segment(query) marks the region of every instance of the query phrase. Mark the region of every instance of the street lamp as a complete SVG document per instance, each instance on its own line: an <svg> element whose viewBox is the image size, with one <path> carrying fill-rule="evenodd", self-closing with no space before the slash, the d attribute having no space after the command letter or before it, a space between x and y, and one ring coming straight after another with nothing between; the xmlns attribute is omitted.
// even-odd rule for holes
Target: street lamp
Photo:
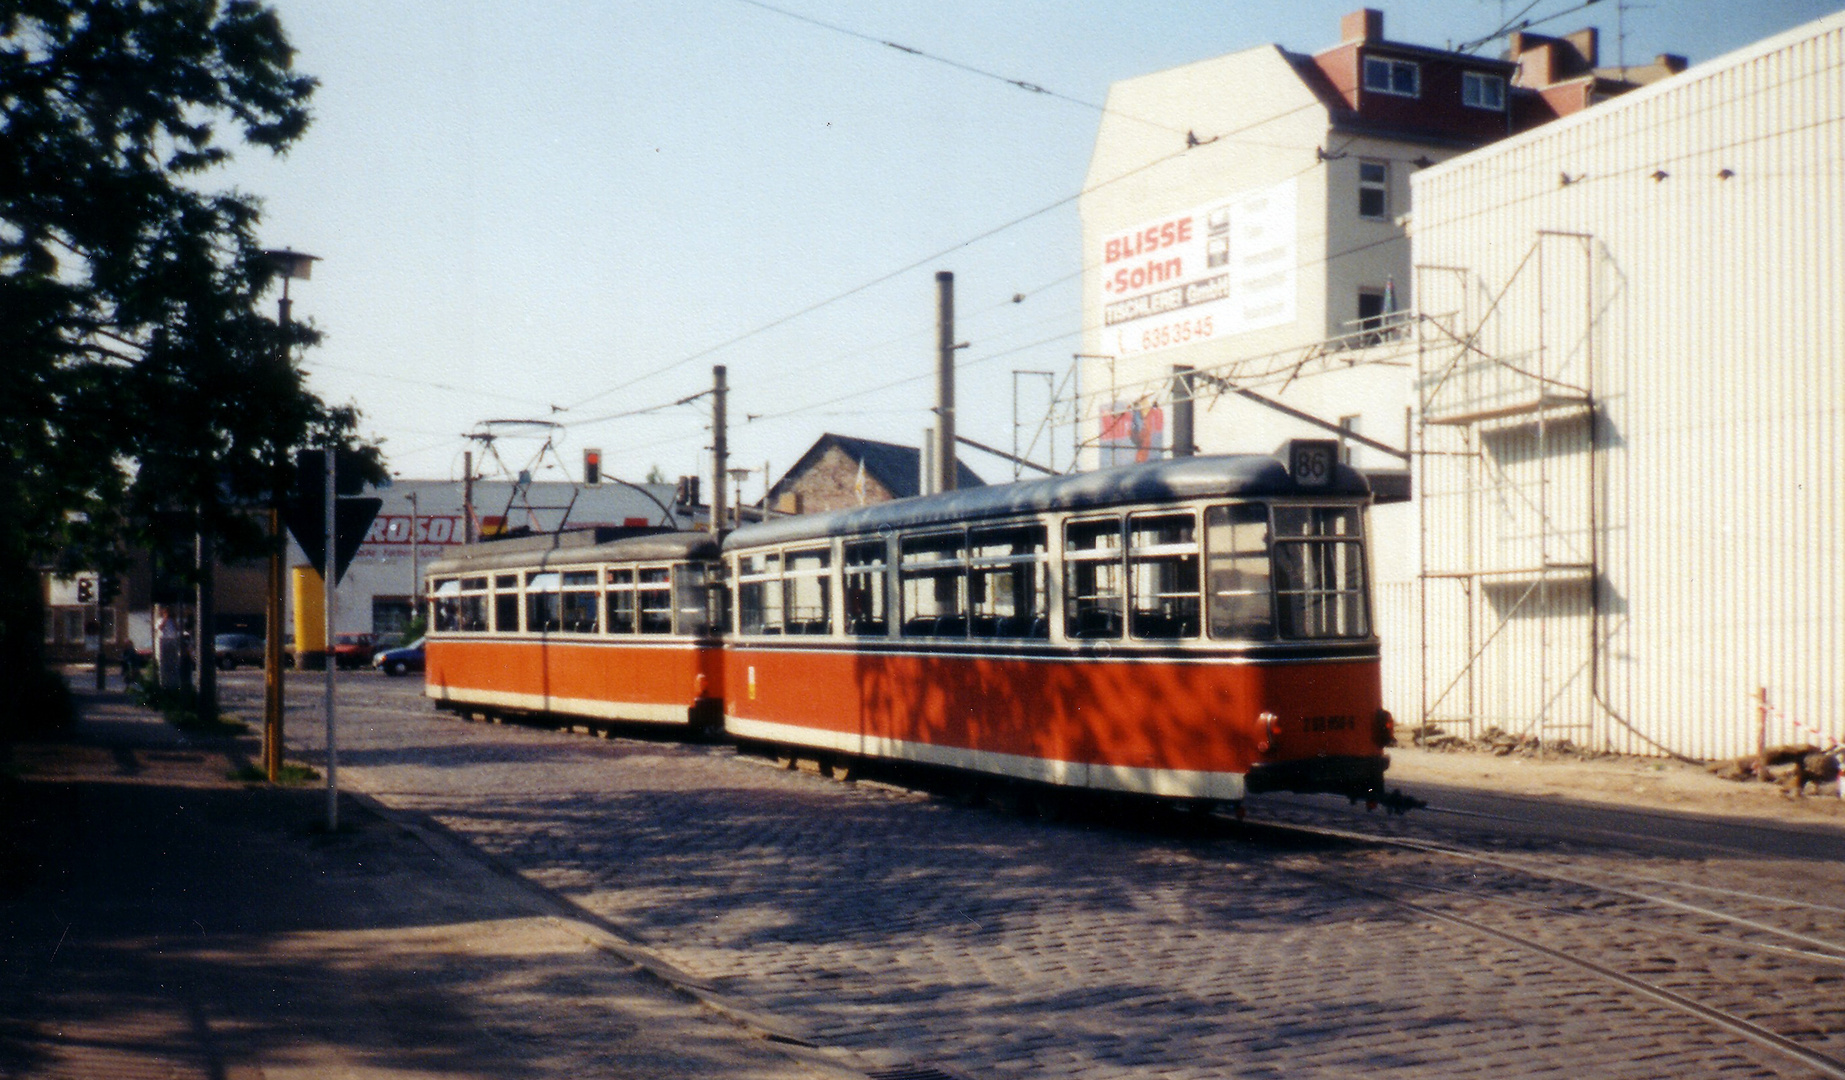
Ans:
<svg viewBox="0 0 1845 1080"><path fill-rule="evenodd" d="M412 491L405 496L411 505L412 510L410 532L412 583L412 621L421 613L419 537L420 515L417 492Z"/></svg>
<svg viewBox="0 0 1845 1080"><path fill-rule="evenodd" d="M284 691L282 663L284 564L286 545L280 513L280 491L272 494L269 520L272 548L269 566L266 621L265 665L264 763L268 781L277 782L283 761L283 715ZM278 300L279 364L285 371L290 365L288 336L291 319L290 279L310 279L312 264L318 257L286 249L264 251L282 280L282 293Z"/></svg>

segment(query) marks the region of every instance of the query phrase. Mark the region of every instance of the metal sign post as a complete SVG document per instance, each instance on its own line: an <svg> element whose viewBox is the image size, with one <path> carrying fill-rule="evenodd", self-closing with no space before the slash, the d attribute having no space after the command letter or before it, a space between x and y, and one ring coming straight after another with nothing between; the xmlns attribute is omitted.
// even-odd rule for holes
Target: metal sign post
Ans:
<svg viewBox="0 0 1845 1080"><path fill-rule="evenodd" d="M336 622L336 587L338 572L336 549L336 516L337 508L335 451L330 445L325 451L324 508L325 539L323 576L325 641L325 718L327 755L326 766L328 799L327 810L327 826L330 833L338 830L337 746L336 737L335 678L337 666L335 626Z"/></svg>

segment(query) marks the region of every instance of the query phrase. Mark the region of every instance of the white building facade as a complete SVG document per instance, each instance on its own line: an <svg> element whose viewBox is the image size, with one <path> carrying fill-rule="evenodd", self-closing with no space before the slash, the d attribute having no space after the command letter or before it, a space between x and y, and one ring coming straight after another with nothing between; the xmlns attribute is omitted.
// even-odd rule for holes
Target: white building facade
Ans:
<svg viewBox="0 0 1845 1080"><path fill-rule="evenodd" d="M1845 738L1845 14L1812 23L1621 98L1417 173L1411 231L1417 278L1416 488L1422 510L1415 636L1387 644L1397 673L1413 672L1419 700L1393 702L1398 714L1500 728L1625 752L1711 758L1753 753L1758 745Z"/></svg>
<svg viewBox="0 0 1845 1080"><path fill-rule="evenodd" d="M459 481L399 480L390 486L366 491L383 504L336 590L335 633L371 633L386 641L399 633L412 617L417 573L430 562L468 541L469 490ZM682 529L696 528L705 516L677 503L673 484L625 485L607 480L594 486L544 480L519 487L507 481L477 481L471 489L475 536L522 528L543 531L564 527L655 527L665 524ZM309 560L291 539L288 562L291 579ZM285 629L294 633L293 587L285 589Z"/></svg>

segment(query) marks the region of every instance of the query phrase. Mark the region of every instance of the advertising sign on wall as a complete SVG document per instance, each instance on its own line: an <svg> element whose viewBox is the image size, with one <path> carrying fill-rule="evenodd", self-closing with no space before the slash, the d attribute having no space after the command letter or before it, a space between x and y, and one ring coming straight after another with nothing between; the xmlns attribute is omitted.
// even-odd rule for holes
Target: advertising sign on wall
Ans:
<svg viewBox="0 0 1845 1080"><path fill-rule="evenodd" d="M406 555L411 544L412 517L408 514L394 515L381 514L373 519L362 550L370 549L375 545L382 545L393 551L401 549ZM465 520L462 515L424 514L417 517L417 543L423 545L457 545L466 542Z"/></svg>
<svg viewBox="0 0 1845 1080"><path fill-rule="evenodd" d="M1241 193L1147 221L1129 230L1108 235L1094 257L1102 268L1100 281L1104 347L1118 357L1149 353L1293 322L1296 318L1297 240L1297 184L1291 179L1275 186Z"/></svg>
<svg viewBox="0 0 1845 1080"><path fill-rule="evenodd" d="M1104 412L1100 436L1101 468L1144 462L1164 456L1164 417L1162 409L1156 404L1149 406L1133 403L1115 402Z"/></svg>

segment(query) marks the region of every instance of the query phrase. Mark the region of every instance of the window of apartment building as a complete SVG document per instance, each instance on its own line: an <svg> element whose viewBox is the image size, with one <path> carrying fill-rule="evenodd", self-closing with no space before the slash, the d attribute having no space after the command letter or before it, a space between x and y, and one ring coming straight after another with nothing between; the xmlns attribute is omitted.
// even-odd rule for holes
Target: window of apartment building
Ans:
<svg viewBox="0 0 1845 1080"><path fill-rule="evenodd" d="M1339 417L1338 425L1340 430L1338 455L1340 462L1348 465L1352 463L1353 451L1353 445L1348 436L1359 432L1360 415L1354 414Z"/></svg>
<svg viewBox="0 0 1845 1080"><path fill-rule="evenodd" d="M1388 219L1390 212L1389 187L1388 181L1389 173L1387 162L1363 160L1358 163L1358 210L1361 217L1373 219Z"/></svg>
<svg viewBox="0 0 1845 1080"><path fill-rule="evenodd" d="M1419 66L1414 62L1376 57L1366 57L1364 63L1364 89L1402 96L1419 97Z"/></svg>
<svg viewBox="0 0 1845 1080"><path fill-rule="evenodd" d="M1359 291L1357 298L1357 328L1361 334L1360 343L1364 345L1374 344L1381 340L1386 304L1386 297L1383 291L1370 288L1364 288Z"/></svg>
<svg viewBox="0 0 1845 1080"><path fill-rule="evenodd" d="M1474 72L1464 72L1462 80L1463 102L1465 106L1495 111L1503 111L1505 107L1505 80L1499 76Z"/></svg>

